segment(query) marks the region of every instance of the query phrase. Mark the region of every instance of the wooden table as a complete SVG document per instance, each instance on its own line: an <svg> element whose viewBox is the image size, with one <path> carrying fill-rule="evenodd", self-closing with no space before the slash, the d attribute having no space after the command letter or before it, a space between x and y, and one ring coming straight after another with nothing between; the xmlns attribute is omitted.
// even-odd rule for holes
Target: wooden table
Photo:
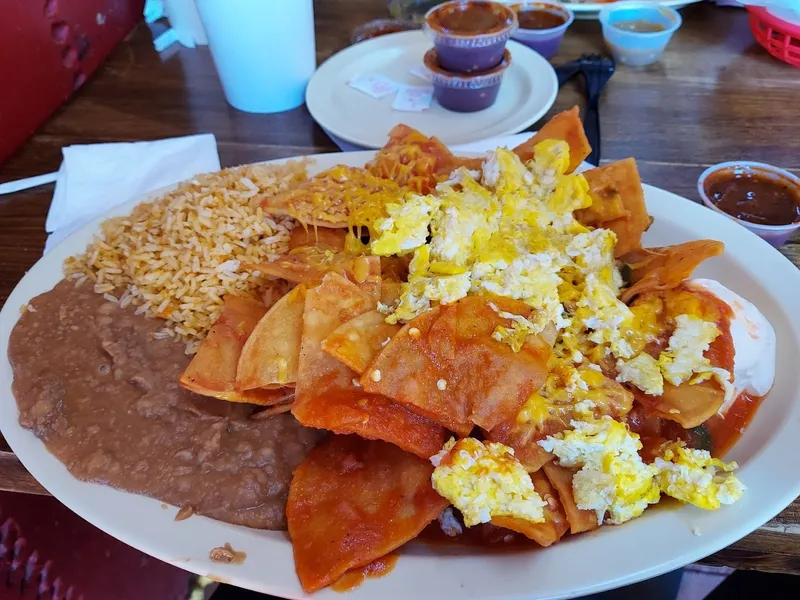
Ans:
<svg viewBox="0 0 800 600"><path fill-rule="evenodd" d="M800 172L800 112L796 106L800 91L800 71L772 58L754 42L743 10L700 4L683 9L684 25L675 35L661 62L643 69L619 68L607 87L601 106L603 162L635 156L644 181L698 201L696 179L706 166L725 160L752 159L780 165ZM250 115L227 106L207 49L172 48L164 58L154 52L148 27L141 25L112 55L105 65L0 171L0 182L57 170L62 146L75 143L147 140L203 132L215 133L223 166L302 154L311 154L338 150L303 108L279 115ZM45 239L44 222L54 187L48 186L0 198L0 305L42 253ZM800 500L759 530L706 561L710 563L748 569L800 573ZM348 45L350 33L356 25L385 15L385 0L319 0L316 7L318 57L320 61ZM567 62L583 53L604 51L598 22L574 22L554 63ZM31 493L46 493L4 445L0 450L0 489ZM574 81L562 89L549 116L584 100L580 86ZM788 243L782 251L800 266L800 243Z"/></svg>

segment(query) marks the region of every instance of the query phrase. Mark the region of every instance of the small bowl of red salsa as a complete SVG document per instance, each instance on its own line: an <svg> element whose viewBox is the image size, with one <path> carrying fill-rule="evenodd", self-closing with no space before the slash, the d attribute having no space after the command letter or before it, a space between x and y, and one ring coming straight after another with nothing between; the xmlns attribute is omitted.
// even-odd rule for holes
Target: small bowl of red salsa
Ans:
<svg viewBox="0 0 800 600"><path fill-rule="evenodd" d="M728 216L776 247L780 247L800 226L800 178L785 170L763 163L748 161L731 161L715 165L703 172L698 181L698 192L705 205Z"/></svg>
<svg viewBox="0 0 800 600"><path fill-rule="evenodd" d="M470 73L490 70L500 65L504 58L506 43L518 25L515 12L508 6L499 2L465 0L457 0L442 4L431 9L425 16L424 29L434 43L437 53L440 68L453 73Z"/></svg>
<svg viewBox="0 0 800 600"><path fill-rule="evenodd" d="M553 2L525 2L512 5L512 9L516 12L519 25L518 29L512 34L512 39L520 42L536 51L545 58L549 59L556 54L565 32L574 20L574 15L571 10L560 4Z"/></svg>

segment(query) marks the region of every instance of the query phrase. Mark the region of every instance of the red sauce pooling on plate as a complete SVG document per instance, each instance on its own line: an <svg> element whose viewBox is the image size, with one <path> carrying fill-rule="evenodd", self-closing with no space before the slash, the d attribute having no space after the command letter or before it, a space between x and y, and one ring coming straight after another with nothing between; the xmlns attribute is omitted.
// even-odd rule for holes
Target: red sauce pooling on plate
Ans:
<svg viewBox="0 0 800 600"><path fill-rule="evenodd" d="M344 574L341 578L331 585L331 589L338 592L346 592L354 589L358 587L368 578L380 578L389 574L393 569L398 559L398 554L390 554L374 561L362 567L351 570Z"/></svg>
<svg viewBox="0 0 800 600"><path fill-rule="evenodd" d="M724 456L732 447L752 420L764 397L752 396L746 393L742 393L737 397L724 416L716 415L707 421L706 425L710 433L712 446L711 451L714 456Z"/></svg>
<svg viewBox="0 0 800 600"><path fill-rule="evenodd" d="M755 224L777 226L800 222L800 190L794 182L774 174L747 167L735 167L711 173L704 182L705 192L713 204L726 213L739 219Z"/></svg>
<svg viewBox="0 0 800 600"><path fill-rule="evenodd" d="M467 2L456 4L448 4L433 12L428 18L428 24L433 28L456 34L469 35L492 33L498 32L513 24L513 14L509 8L492 2Z"/></svg>
<svg viewBox="0 0 800 600"><path fill-rule="evenodd" d="M537 30L541 30L554 28L563 25L566 21L565 17L560 14L541 9L533 9L529 10L522 10L517 13L520 29Z"/></svg>

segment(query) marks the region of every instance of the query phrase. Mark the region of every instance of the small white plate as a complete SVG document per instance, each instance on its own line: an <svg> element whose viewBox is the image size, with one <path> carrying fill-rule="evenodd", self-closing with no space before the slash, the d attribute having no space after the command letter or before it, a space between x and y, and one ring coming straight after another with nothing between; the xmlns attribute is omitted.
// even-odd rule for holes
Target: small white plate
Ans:
<svg viewBox="0 0 800 600"><path fill-rule="evenodd" d="M562 4L569 9L575 14L575 18L579 20L597 20L599 12L611 3L608 2L602 3L593 2L589 3L581 3L563 2ZM689 5L703 0L662 0L657 3L663 6L673 8L677 10Z"/></svg>
<svg viewBox="0 0 800 600"><path fill-rule="evenodd" d="M783 510L800 492L800 462L797 458L800 435L800 372L795 364L800 353L800 326L796 300L800 295L800 271L771 246L727 217L663 190L644 185L647 210L656 220L645 235L645 246L660 246L708 237L725 242L725 254L702 264L695 275L715 279L753 302L765 314L777 332L776 383L745 432L726 458L740 462L739 476L748 488L741 501L713 512L686 505L676 510L654 507L632 522L572 537L549 547L499 553L483 549L411 543L404 547L394 571L381 579L371 580L345 595L326 589L309 596L302 591L295 575L291 545L285 533L250 529L198 516L179 522L174 520L177 509L152 499L75 479L32 433L19 425L17 407L12 391L13 374L7 355L9 336L20 315L20 308L34 297L51 289L63 277L62 262L67 257L84 251L106 217L128 215L138 201L126 203L77 231L36 263L15 288L0 312L0 430L10 446L31 474L62 503L101 530L146 553L178 567L241 587L283 598L325 600L535 600L573 598L646 579L681 567L722 549L751 532ZM375 156L373 151L312 156L312 174L339 164L361 166ZM248 556L242 565L226 565L210 562L208 551L227 542Z"/></svg>
<svg viewBox="0 0 800 600"><path fill-rule="evenodd" d="M310 81L306 95L308 110L319 125L340 139L367 148L377 148L385 144L388 132L397 124L404 123L439 139L449 145L462 144L520 132L543 117L554 103L558 90L557 76L550 63L536 52L517 42L509 41L507 48L512 53L512 64L505 73L497 100L493 106L475 113L459 113L444 109L434 101L430 109L423 112L400 112L392 109L393 94L377 100L348 86L347 82L357 75L379 74L405 85L425 85L424 81L410 73L411 68L422 64L424 54L433 44L420 30L387 35L353 45L333 56L321 65Z"/></svg>

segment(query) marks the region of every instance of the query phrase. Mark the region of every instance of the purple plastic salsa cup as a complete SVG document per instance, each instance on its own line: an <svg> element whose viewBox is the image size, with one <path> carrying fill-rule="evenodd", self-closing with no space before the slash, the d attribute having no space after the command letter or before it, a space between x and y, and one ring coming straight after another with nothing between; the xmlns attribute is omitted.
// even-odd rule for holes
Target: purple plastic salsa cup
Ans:
<svg viewBox="0 0 800 600"><path fill-rule="evenodd" d="M433 48L426 53L424 60L425 67L430 72L436 100L444 108L457 112L476 112L487 108L496 102L504 73L511 63L511 53L506 50L500 64L491 69L477 73L453 73L445 70L440 66L437 50Z"/></svg>
<svg viewBox="0 0 800 600"><path fill-rule="evenodd" d="M536 51L545 58L550 59L556 54L566 30L572 23L575 15L567 8L555 2L524 2L519 4L512 5L512 9L516 12L519 24L518 29L512 34L512 39L520 42Z"/></svg>
<svg viewBox="0 0 800 600"><path fill-rule="evenodd" d="M425 15L424 29L433 41L439 57L439 65L445 70L457 73L468 73L484 71L495 67L503 60L506 43L517 27L517 18L515 12L505 5L498 2L474 1L451 1L433 8Z"/></svg>

